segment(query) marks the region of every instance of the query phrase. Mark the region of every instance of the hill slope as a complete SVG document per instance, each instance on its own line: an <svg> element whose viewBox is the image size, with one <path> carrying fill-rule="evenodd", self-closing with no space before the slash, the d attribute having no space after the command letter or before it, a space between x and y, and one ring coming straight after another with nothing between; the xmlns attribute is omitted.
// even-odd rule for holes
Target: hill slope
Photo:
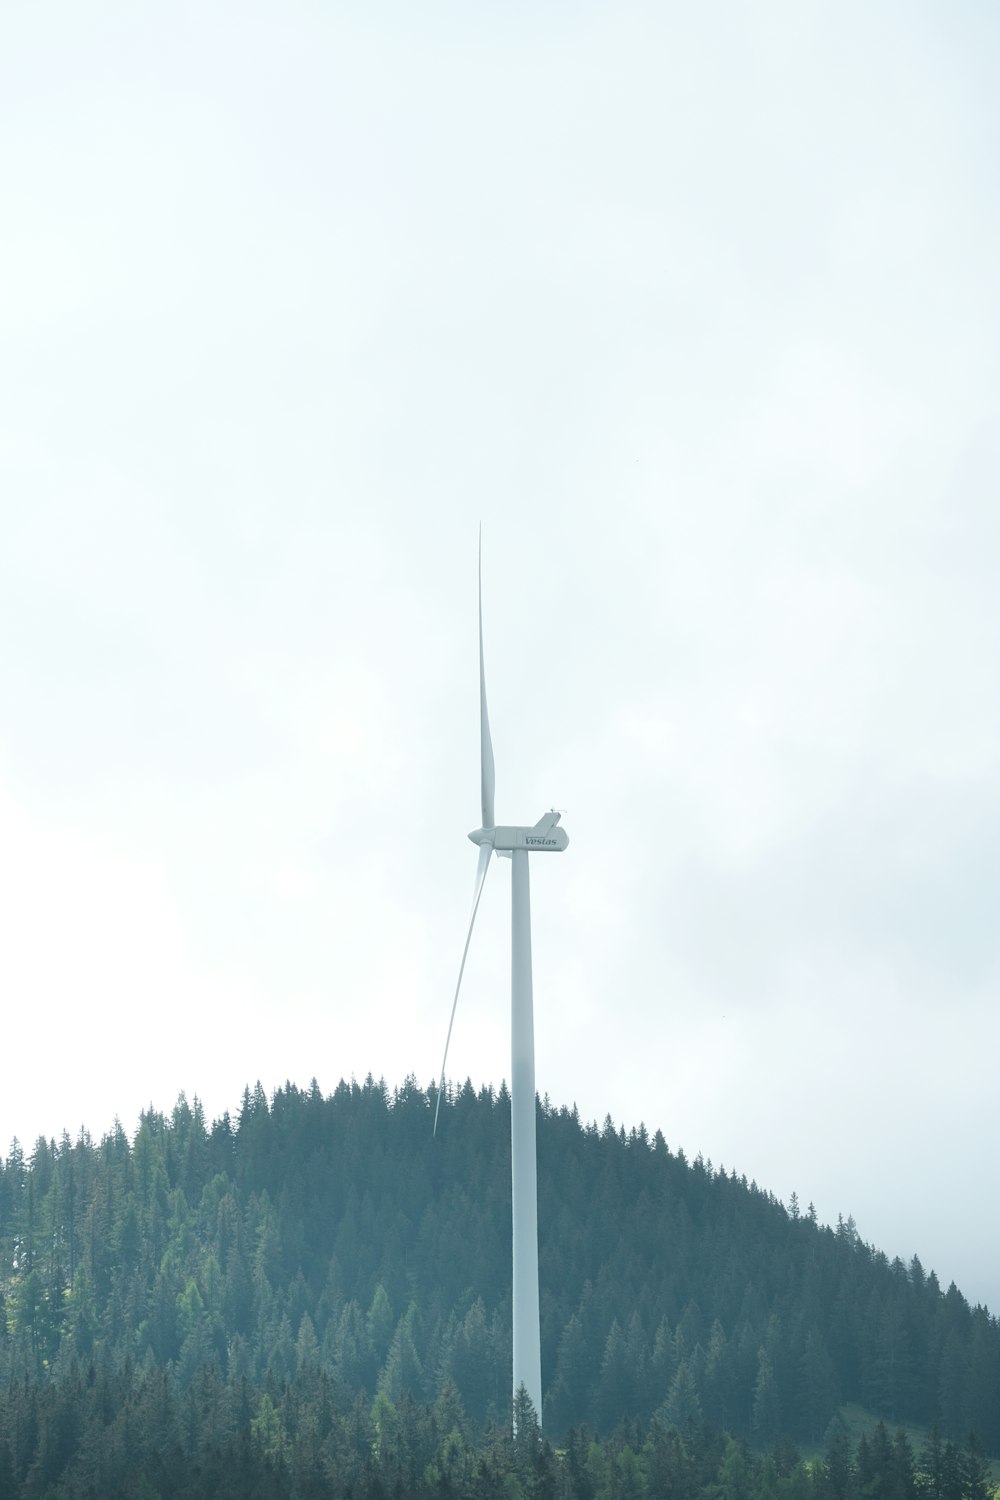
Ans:
<svg viewBox="0 0 1000 1500"><path fill-rule="evenodd" d="M170 1370L177 1392L188 1391L207 1362L225 1379L279 1385L306 1365L321 1364L346 1396L358 1390L434 1402L452 1379L471 1419L509 1410L510 1354L509 1098L466 1086L444 1105L437 1141L429 1133L433 1097L411 1081L392 1093L370 1079L364 1085L341 1083L330 1097L286 1085L269 1102L260 1086L246 1094L235 1126L227 1116L211 1125L181 1097L171 1115L143 1114L133 1142L119 1126L101 1141L38 1142L28 1162L15 1147L0 1171L0 1382L24 1375L43 1381L95 1356ZM583 1126L571 1112L539 1106L539 1231L546 1430L557 1435L582 1422L608 1432L622 1416L662 1415L679 1426L699 1417L766 1444L783 1432L815 1443L842 1401L858 1401L889 1420L932 1425L958 1441L971 1429L988 1451L1000 1452L1000 1326L912 1260L909 1268L862 1243L849 1220L832 1230L787 1210L757 1186L670 1151L661 1136Z"/></svg>

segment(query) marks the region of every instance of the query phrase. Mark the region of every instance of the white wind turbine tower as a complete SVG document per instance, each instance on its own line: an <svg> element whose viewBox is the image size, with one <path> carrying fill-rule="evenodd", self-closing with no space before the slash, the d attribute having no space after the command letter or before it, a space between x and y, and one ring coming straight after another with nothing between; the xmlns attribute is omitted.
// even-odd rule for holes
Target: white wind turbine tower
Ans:
<svg viewBox="0 0 1000 1500"><path fill-rule="evenodd" d="M434 1123L435 1132L445 1080L445 1068L460 987L483 886L492 853L512 859L512 965L511 972L512 1020L511 1117L513 1256L513 1393L523 1385L541 1423L542 1409L539 1315L535 1088L532 971L528 853L563 851L569 839L559 824L560 812L552 810L531 827L496 826L494 814L495 770L487 707L483 649L481 539L480 535L479 578L479 621L482 826L467 836L480 847L471 914L448 1028Z"/></svg>

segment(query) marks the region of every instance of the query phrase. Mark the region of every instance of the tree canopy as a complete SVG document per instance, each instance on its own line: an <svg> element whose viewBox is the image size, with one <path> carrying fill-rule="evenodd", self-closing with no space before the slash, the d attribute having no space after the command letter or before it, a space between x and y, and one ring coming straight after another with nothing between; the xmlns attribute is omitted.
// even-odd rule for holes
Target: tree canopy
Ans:
<svg viewBox="0 0 1000 1500"><path fill-rule="evenodd" d="M410 1080L396 1090L371 1079L340 1083L331 1095L286 1084L269 1100L259 1085L245 1091L238 1117L207 1122L199 1102L181 1096L170 1115L144 1111L132 1140L118 1122L104 1138L37 1142L29 1158L15 1141L0 1173L0 1430L0 1497L5 1462L21 1484L44 1446L46 1483L95 1419L149 1426L188 1457L204 1441L248 1445L283 1475L301 1447L300 1414L308 1409L313 1470L327 1439L383 1456L406 1438L440 1475L449 1421L465 1457L487 1430L508 1431L511 1405L509 1095L468 1085L447 1093L436 1140L429 1129L436 1095ZM669 1149L661 1134L581 1123L575 1111L538 1105L540 1279L545 1434L556 1440L586 1428L594 1441L638 1422L648 1444L652 1433L714 1431L763 1451L785 1438L819 1444L842 1402L857 1401L886 1420L935 1427L954 1452L971 1431L985 1451L1000 1452L1000 1330L995 1319L912 1260L908 1267L864 1243L851 1219L828 1228L737 1174ZM741 1459L720 1455L738 1489ZM206 1436L204 1412L217 1413Z"/></svg>

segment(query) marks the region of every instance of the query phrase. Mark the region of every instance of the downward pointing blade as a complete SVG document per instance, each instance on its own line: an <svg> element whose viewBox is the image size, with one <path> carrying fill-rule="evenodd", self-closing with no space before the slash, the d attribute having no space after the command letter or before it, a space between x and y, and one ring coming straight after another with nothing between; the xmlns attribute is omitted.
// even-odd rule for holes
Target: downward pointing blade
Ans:
<svg viewBox="0 0 1000 1500"><path fill-rule="evenodd" d="M486 697L483 642L482 607L482 539L480 530L479 559L479 638L480 672L481 740L481 780L482 826L487 829L495 827L494 799L495 795L495 768Z"/></svg>
<svg viewBox="0 0 1000 1500"><path fill-rule="evenodd" d="M479 856L473 901L468 931L463 951L447 1034L438 1095L435 1111L433 1132L435 1136L439 1110L445 1084L445 1072L448 1052L461 984L475 920L491 855L493 851L489 844L480 844Z"/></svg>

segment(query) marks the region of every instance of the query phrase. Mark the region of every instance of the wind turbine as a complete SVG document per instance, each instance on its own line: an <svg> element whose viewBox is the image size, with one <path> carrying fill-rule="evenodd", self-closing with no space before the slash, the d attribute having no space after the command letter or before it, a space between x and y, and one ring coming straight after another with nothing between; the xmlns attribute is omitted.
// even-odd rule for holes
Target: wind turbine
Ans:
<svg viewBox="0 0 1000 1500"><path fill-rule="evenodd" d="M511 1069L511 1135L513 1255L513 1392L515 1397L523 1384L541 1423L542 1409L539 1314L535 1089L529 872L528 852L560 852L568 846L567 833L558 826L560 813L552 809L531 827L496 825L494 813L495 769L486 698L482 613L482 550L480 533L479 564L479 633L482 826L467 835L480 848L471 914L451 1011L434 1120L435 1133L444 1086L447 1057L463 973L482 892L492 853L512 860Z"/></svg>

